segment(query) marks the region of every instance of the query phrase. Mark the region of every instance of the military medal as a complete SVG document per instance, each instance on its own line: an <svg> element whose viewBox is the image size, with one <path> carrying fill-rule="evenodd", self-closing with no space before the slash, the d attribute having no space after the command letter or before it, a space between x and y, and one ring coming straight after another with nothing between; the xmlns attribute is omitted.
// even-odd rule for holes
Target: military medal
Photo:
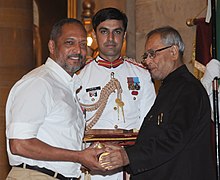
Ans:
<svg viewBox="0 0 220 180"><path fill-rule="evenodd" d="M136 98L139 93L138 91L139 91L141 87L140 86L140 82L139 77L127 77L128 89L131 90L131 94L133 95L133 99L136 100Z"/></svg>
<svg viewBox="0 0 220 180"><path fill-rule="evenodd" d="M128 89L131 90L140 90L140 84L139 77L127 77Z"/></svg>

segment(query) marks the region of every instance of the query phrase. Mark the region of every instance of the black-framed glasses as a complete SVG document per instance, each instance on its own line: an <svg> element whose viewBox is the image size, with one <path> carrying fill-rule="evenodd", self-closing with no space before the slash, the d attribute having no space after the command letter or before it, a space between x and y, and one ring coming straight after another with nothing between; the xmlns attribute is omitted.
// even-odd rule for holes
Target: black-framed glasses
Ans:
<svg viewBox="0 0 220 180"><path fill-rule="evenodd" d="M156 53L162 51L171 47L173 46L171 45L169 46L155 50L152 50L152 49L146 52L142 55L143 60L147 59L149 56L150 59L154 59L156 57Z"/></svg>

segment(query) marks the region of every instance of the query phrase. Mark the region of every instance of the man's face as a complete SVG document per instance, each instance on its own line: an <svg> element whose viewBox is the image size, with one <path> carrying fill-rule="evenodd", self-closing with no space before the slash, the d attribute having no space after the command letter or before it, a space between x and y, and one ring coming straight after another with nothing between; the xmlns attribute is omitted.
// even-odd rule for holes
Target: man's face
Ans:
<svg viewBox="0 0 220 180"><path fill-rule="evenodd" d="M54 41L50 40L48 46L49 44L50 55L51 53L51 58L55 61L68 73L72 76L78 70L84 65L87 51L87 42L86 38L87 34L86 33L80 25L76 23L69 23L71 24L66 24L62 27L62 31L60 37L58 37L56 44Z"/></svg>
<svg viewBox="0 0 220 180"><path fill-rule="evenodd" d="M159 34L155 34L150 37L146 43L145 48L145 52L147 52L154 51L163 48L165 49L161 51L156 51L155 56L154 58L149 57L150 55L144 60L150 73L152 78L156 80L162 80L170 73L177 68L176 67L177 56L173 56L173 49L174 51L173 46L167 46L162 43L161 39Z"/></svg>
<svg viewBox="0 0 220 180"><path fill-rule="evenodd" d="M96 30L96 34L95 34L99 49L100 55L103 58L110 61L111 62L118 58L120 56L124 38L125 34L124 31L123 24L122 20L107 20L102 22L97 26Z"/></svg>

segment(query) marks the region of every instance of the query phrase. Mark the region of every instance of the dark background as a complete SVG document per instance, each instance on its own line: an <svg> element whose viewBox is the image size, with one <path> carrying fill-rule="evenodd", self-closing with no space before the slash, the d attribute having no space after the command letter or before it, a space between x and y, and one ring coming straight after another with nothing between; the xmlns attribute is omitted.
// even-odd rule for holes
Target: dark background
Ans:
<svg viewBox="0 0 220 180"><path fill-rule="evenodd" d="M42 54L42 62L43 64L46 60L49 54L48 45L49 38L51 29L54 23L63 18L66 18L67 16L68 9L67 0L66 1L64 0L36 0L37 5L38 3L39 13L39 24L41 40Z"/></svg>

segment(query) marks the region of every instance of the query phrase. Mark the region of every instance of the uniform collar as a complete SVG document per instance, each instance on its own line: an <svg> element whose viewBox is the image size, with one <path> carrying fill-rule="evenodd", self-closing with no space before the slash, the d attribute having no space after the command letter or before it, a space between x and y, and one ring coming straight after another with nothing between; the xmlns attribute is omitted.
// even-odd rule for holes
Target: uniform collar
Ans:
<svg viewBox="0 0 220 180"><path fill-rule="evenodd" d="M101 66L108 68L115 68L122 64L123 64L124 61L122 57L121 56L117 59L112 62L108 62L110 61L104 59L99 56L96 58L96 61L100 67Z"/></svg>

